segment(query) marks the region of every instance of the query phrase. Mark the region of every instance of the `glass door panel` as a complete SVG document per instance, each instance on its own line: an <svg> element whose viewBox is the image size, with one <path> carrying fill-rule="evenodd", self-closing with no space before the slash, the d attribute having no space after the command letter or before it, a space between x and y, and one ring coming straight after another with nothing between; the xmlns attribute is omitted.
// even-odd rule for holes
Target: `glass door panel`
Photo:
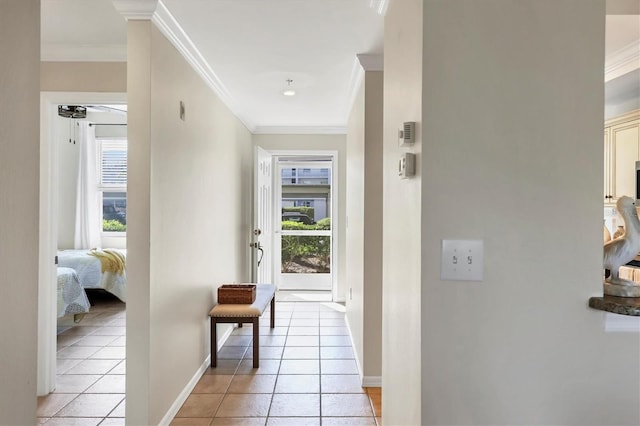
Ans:
<svg viewBox="0 0 640 426"><path fill-rule="evenodd" d="M332 196L331 185L332 167L330 162L279 162L279 202L281 213L279 236L280 249L279 276L278 283L280 288L296 290L330 290L332 286L332 233L331 224Z"/></svg>

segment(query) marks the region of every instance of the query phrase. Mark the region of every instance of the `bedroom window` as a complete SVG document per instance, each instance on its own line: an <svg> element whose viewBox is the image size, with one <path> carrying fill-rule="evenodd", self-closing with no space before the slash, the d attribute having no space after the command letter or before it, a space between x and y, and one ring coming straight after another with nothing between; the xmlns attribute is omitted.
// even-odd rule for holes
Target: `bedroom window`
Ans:
<svg viewBox="0 0 640 426"><path fill-rule="evenodd" d="M99 139L99 153L100 181L98 187L102 200L102 231L112 233L112 232L124 234L126 231L126 208L127 164L127 139Z"/></svg>

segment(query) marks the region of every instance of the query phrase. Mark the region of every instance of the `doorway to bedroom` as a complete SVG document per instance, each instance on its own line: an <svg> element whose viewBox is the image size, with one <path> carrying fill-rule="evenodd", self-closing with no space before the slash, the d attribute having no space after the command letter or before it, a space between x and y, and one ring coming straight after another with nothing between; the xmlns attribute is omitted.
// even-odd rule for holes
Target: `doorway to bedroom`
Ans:
<svg viewBox="0 0 640 426"><path fill-rule="evenodd" d="M69 326L86 320L95 321L96 306L112 297L123 304L126 300L126 276L125 272L127 211L127 106L123 104L57 104L57 114L52 118L53 142L57 148L58 189L57 194L57 265L58 287L64 284L61 301L58 296L58 333L62 332ZM79 284L79 288L71 290L74 284ZM70 314L73 314L73 324L70 324ZM90 301L91 307L85 305Z"/></svg>
<svg viewBox="0 0 640 426"><path fill-rule="evenodd" d="M52 417L54 408L58 417L124 417L126 330L126 275L125 270L126 246L127 110L125 94L79 94L43 93L41 117L41 225L38 374L38 417ZM79 413L86 402L102 398L99 394L109 394L108 400L99 402L101 412Z"/></svg>

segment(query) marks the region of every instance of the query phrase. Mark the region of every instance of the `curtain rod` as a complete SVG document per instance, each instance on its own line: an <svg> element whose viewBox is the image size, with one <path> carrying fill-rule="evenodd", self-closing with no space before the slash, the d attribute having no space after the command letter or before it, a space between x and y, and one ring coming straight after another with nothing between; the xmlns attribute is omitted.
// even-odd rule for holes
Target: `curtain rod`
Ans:
<svg viewBox="0 0 640 426"><path fill-rule="evenodd" d="M127 126L126 122L122 124L118 123L89 123L89 126Z"/></svg>

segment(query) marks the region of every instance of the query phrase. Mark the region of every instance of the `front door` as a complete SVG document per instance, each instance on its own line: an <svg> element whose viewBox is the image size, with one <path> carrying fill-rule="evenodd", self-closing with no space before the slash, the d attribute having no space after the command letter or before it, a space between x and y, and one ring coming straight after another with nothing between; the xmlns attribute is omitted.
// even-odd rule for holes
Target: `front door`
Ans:
<svg viewBox="0 0 640 426"><path fill-rule="evenodd" d="M256 147L255 176L255 198L254 202L255 210L255 225L253 231L253 239L251 244L253 255L253 281L259 283L273 283L272 267L273 263L272 243L273 237L273 195L272 188L273 184L272 167L273 159L271 154L260 147Z"/></svg>
<svg viewBox="0 0 640 426"><path fill-rule="evenodd" d="M280 157L277 162L276 191L277 217L275 221L275 278L279 289L288 290L332 290L333 277L332 270L333 239L332 214L333 205L332 198L332 161L307 159L303 161L295 161Z"/></svg>

